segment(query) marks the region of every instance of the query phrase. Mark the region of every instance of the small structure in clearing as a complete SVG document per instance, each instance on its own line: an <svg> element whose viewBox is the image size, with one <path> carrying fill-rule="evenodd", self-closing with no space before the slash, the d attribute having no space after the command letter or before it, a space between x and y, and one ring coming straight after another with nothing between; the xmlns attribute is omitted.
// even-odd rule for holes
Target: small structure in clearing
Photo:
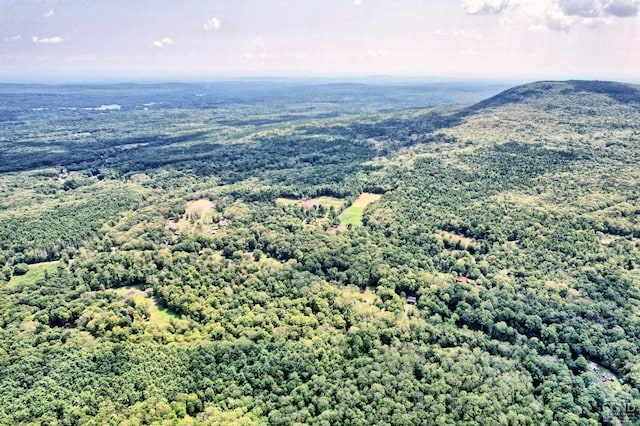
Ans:
<svg viewBox="0 0 640 426"><path fill-rule="evenodd" d="M613 382L618 382L622 383L622 381L616 377L613 373L600 365L592 361L588 361L587 366L588 371L592 372L596 374L596 376L593 381L594 384Z"/></svg>
<svg viewBox="0 0 640 426"><path fill-rule="evenodd" d="M185 213L178 221L172 220L167 221L165 228L173 232L173 237L174 241L180 235L186 231L191 230L197 230L212 235L216 234L220 229L229 225L231 221L224 216L216 216L212 210L216 206L213 202L206 198L190 201L186 205Z"/></svg>

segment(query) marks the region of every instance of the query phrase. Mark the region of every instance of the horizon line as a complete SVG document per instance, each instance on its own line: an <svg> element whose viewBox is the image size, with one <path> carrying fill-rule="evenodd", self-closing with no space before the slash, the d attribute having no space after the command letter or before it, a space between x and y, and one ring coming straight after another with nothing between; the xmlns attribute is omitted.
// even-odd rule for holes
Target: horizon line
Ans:
<svg viewBox="0 0 640 426"><path fill-rule="evenodd" d="M244 74L234 75L230 74L210 75L134 75L128 76L121 74L82 76L67 76L55 75L46 77L38 76L29 77L12 75L0 76L0 84L6 85L15 84L50 85L121 84L201 84L221 82L266 81L286 81L290 82L301 81L345 82L352 83L412 83L417 84L450 83L516 84L522 84L539 81L569 81L573 80L592 81L610 81L634 84L640 84L639 77L616 75L578 75L572 76L564 74L555 76L547 75L532 75L464 74L435 75L421 74L377 74L337 73L333 74L305 75L299 74L266 74L262 75Z"/></svg>

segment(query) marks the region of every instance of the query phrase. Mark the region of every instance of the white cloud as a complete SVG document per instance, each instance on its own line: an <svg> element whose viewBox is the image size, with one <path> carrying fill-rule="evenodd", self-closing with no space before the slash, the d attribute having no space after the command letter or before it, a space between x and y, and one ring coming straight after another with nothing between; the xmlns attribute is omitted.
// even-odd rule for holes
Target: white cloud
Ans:
<svg viewBox="0 0 640 426"><path fill-rule="evenodd" d="M356 6L360 6L362 4L362 0L353 0L353 4Z"/></svg>
<svg viewBox="0 0 640 426"><path fill-rule="evenodd" d="M42 15L45 18L49 18L53 16L54 15L54 11L52 10L50 10L46 12Z"/></svg>
<svg viewBox="0 0 640 426"><path fill-rule="evenodd" d="M7 42L14 42L19 41L23 38L22 37L21 35L14 35L16 36L6 37L5 36L4 41Z"/></svg>
<svg viewBox="0 0 640 426"><path fill-rule="evenodd" d="M269 58L269 54L265 52L265 46L266 44L264 39L260 37L255 37L251 42L251 46L247 48L247 49L243 54L243 58L248 60L259 59L265 59Z"/></svg>
<svg viewBox="0 0 640 426"><path fill-rule="evenodd" d="M169 38L164 38L161 40L155 41L153 42L153 46L157 48L162 48L169 45L173 44L173 41Z"/></svg>
<svg viewBox="0 0 640 426"><path fill-rule="evenodd" d="M522 12L528 16L541 16L545 14L547 10L553 7L556 0L510 0L510 4L513 8L515 10Z"/></svg>
<svg viewBox="0 0 640 426"><path fill-rule="evenodd" d="M546 11L545 15L538 19L548 28L552 30L568 32L571 27L577 20L562 13L555 9L550 9Z"/></svg>
<svg viewBox="0 0 640 426"><path fill-rule="evenodd" d="M266 59L270 57L270 56L265 50L266 43L262 37L255 37L251 42L250 46L246 47L246 49L242 55L242 57L248 60L257 59Z"/></svg>
<svg viewBox="0 0 640 426"><path fill-rule="evenodd" d="M212 19L207 20L203 26L204 31L210 31L219 30L221 26L221 22L220 21L217 17L210 18Z"/></svg>
<svg viewBox="0 0 640 426"><path fill-rule="evenodd" d="M569 16L574 16L586 18L598 18L612 16L624 18L637 16L640 5L640 0L556 0L557 4L564 13Z"/></svg>
<svg viewBox="0 0 640 426"><path fill-rule="evenodd" d="M265 46L265 41L261 37L257 37L253 39L252 42L253 47L260 48L264 48Z"/></svg>
<svg viewBox="0 0 640 426"><path fill-rule="evenodd" d="M243 58L247 60L260 59L265 60L263 59L267 59L271 56L268 53L264 52L259 52L245 51L243 54Z"/></svg>
<svg viewBox="0 0 640 426"><path fill-rule="evenodd" d="M468 14L499 14L509 6L509 0L463 0L463 6L465 10Z"/></svg>
<svg viewBox="0 0 640 426"><path fill-rule="evenodd" d="M572 16L578 16L586 18L591 18L599 16L602 13L600 9L601 4L594 0L559 0L558 5L563 12L567 15Z"/></svg>
<svg viewBox="0 0 640 426"><path fill-rule="evenodd" d="M605 5L604 10L607 14L619 17L628 17L637 16L640 8L640 1L636 0L611 0Z"/></svg>
<svg viewBox="0 0 640 426"><path fill-rule="evenodd" d="M61 43L66 40L65 39L59 36L52 37L48 38L41 38L34 36L33 35L32 40L34 43L47 44L57 44Z"/></svg>
<svg viewBox="0 0 640 426"><path fill-rule="evenodd" d="M507 27L518 18L528 18L534 22L529 26L529 31L539 31L544 27L552 30L568 32L574 25L584 25L588 27L594 27L602 25L611 24L615 18L626 18L639 16L640 8L640 0L461 0L464 8L468 14L477 15L483 14L500 15L500 22L503 26Z"/></svg>

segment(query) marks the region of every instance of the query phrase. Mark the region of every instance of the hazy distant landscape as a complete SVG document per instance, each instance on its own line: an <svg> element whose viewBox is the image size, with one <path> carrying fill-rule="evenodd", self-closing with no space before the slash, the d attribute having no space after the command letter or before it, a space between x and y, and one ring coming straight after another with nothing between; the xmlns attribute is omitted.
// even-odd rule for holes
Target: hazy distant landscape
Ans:
<svg viewBox="0 0 640 426"><path fill-rule="evenodd" d="M516 86L475 83L363 84L282 79L202 84L0 85L0 368L0 424L441 424L632 424L640 410L640 201L640 86L600 81L545 81Z"/></svg>
<svg viewBox="0 0 640 426"><path fill-rule="evenodd" d="M547 425L551 426L640 425L640 4L640 0L349 0L137 1L0 0L0 426L144 425L491 426Z"/></svg>

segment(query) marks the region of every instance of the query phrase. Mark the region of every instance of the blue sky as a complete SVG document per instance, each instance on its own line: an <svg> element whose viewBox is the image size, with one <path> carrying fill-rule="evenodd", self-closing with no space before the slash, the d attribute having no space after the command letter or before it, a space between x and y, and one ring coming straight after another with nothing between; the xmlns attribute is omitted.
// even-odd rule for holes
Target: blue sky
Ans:
<svg viewBox="0 0 640 426"><path fill-rule="evenodd" d="M538 78L602 78L636 81L640 78L640 0L179 0L0 0L0 80L88 80L106 78L129 80L142 79L206 79L243 76L342 76L379 75L533 79Z"/></svg>

